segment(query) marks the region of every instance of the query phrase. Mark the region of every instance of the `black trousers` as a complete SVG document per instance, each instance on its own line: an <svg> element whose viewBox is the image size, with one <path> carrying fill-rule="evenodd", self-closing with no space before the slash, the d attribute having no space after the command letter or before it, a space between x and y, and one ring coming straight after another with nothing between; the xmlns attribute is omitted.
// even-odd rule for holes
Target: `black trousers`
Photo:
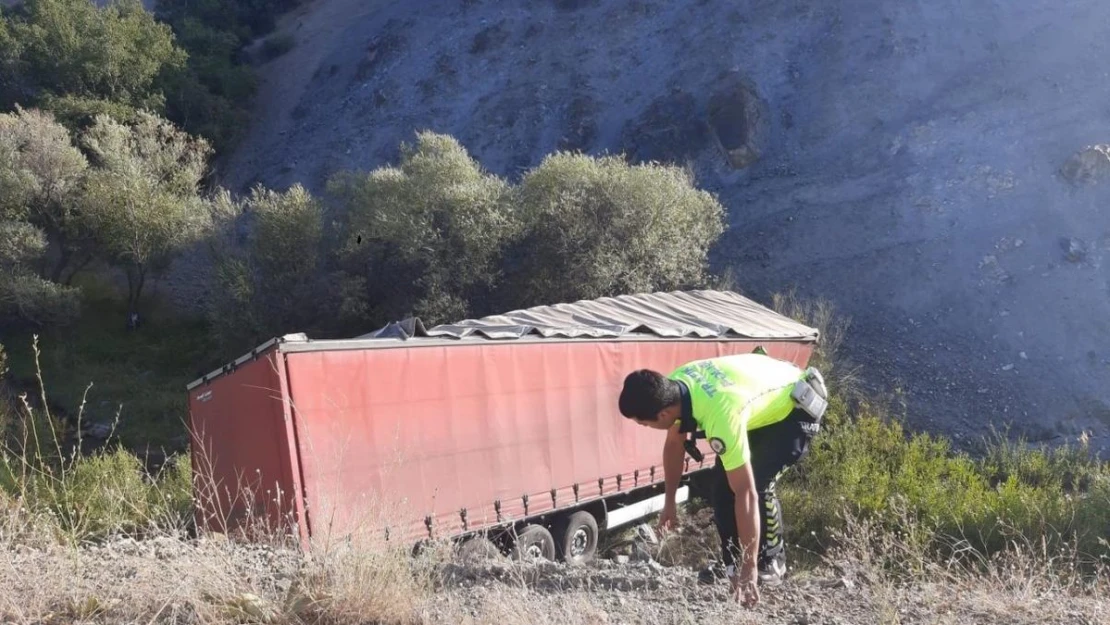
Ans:
<svg viewBox="0 0 1110 625"><path fill-rule="evenodd" d="M818 430L819 424L807 412L797 409L780 422L748 432L750 457L761 516L761 527L758 562L761 569L774 560L786 561L781 504L775 491L776 483L788 468L800 461L808 451L811 440ZM723 562L726 566L734 564L740 553L735 513L735 499L719 456L712 473L711 499L716 525L721 541Z"/></svg>

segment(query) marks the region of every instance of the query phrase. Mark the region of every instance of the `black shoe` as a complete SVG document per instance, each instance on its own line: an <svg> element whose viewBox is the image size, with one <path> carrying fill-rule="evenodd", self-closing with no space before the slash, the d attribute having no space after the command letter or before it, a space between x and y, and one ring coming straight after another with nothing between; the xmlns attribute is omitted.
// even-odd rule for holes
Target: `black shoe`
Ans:
<svg viewBox="0 0 1110 625"><path fill-rule="evenodd" d="M703 569L698 572L698 583L706 585L712 585L727 579L727 572L725 566L719 563L714 563Z"/></svg>

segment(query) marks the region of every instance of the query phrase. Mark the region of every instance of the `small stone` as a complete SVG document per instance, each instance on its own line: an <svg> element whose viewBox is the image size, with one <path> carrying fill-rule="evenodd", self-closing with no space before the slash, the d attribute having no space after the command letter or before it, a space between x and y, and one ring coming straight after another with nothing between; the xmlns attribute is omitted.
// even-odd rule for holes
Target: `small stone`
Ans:
<svg viewBox="0 0 1110 625"><path fill-rule="evenodd" d="M1075 238L1064 237L1059 241L1065 253L1065 259L1070 262L1075 263L1083 262L1087 257L1087 246L1082 240Z"/></svg>
<svg viewBox="0 0 1110 625"><path fill-rule="evenodd" d="M615 562L620 565L627 565L630 561L630 556L621 554L615 557Z"/></svg>
<svg viewBox="0 0 1110 625"><path fill-rule="evenodd" d="M1013 369L1014 369L1015 365L1011 363L1010 364L1004 365L1002 368L1003 371L1009 371Z"/></svg>
<svg viewBox="0 0 1110 625"><path fill-rule="evenodd" d="M852 580L845 577L842 577L831 580L827 580L821 583L822 587L832 589L842 588L848 590L854 590L855 586L854 582Z"/></svg>
<svg viewBox="0 0 1110 625"><path fill-rule="evenodd" d="M1028 358L1027 353L1023 351L1019 353L1019 357L1024 360L1027 360Z"/></svg>
<svg viewBox="0 0 1110 625"><path fill-rule="evenodd" d="M1060 172L1064 178L1074 184L1090 184L1105 178L1110 174L1110 145L1092 145L1072 156L1063 166Z"/></svg>

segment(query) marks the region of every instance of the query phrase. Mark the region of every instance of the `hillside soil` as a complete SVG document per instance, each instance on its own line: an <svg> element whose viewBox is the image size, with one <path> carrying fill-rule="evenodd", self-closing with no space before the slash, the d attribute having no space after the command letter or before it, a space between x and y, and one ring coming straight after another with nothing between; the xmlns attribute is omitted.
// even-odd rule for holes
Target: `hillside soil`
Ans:
<svg viewBox="0 0 1110 625"><path fill-rule="evenodd" d="M904 400L913 424L967 441L994 426L1038 441L1063 442L1088 432L1096 452L1110 446L1110 283L1103 264L1110 247L1110 185L1089 146L1110 141L1110 85L1104 65L1110 43L1110 4L1093 0L1063 3L1046 0L899 2L876 0L635 0L531 0L515 3L480 0L403 3L316 0L285 16L280 27L298 40L294 50L260 68L264 79L249 137L221 166L221 181L239 191L259 182L280 188L299 181L318 193L336 169L370 169L394 161L400 144L422 128L453 134L489 169L512 179L556 149L625 154L632 160L659 160L688 166L729 207L731 227L712 254L714 269L734 275L738 289L764 302L777 290L830 300L854 323L848 344L871 389ZM182 305L203 299L183 292Z"/></svg>

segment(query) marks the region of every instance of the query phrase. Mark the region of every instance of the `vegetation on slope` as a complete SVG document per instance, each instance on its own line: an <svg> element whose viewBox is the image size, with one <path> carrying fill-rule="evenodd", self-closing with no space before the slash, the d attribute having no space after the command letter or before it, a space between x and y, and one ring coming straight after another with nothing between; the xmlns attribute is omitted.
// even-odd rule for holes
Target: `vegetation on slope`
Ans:
<svg viewBox="0 0 1110 625"><path fill-rule="evenodd" d="M399 163L367 172L336 172L323 199L297 186L281 191L257 188L244 199L204 185L214 144L226 143L250 91L239 49L270 27L263 19L291 3L203 2L166 8L173 32L129 1L98 9L83 0L30 0L0 18L0 115L0 372L0 544L60 541L75 545L121 535L179 535L190 528L191 489L185 444L185 382L274 335L304 330L315 336L345 336L414 314L432 323L512 308L636 291L717 285L705 259L725 225L723 207L680 168L561 153L551 155L514 185L488 172L452 137L423 132L402 148ZM1049 568L1104 580L1110 545L1110 470L1091 459L1083 442L1049 452L999 438L985 442L976 457L953 451L943 437L907 433L890 409L852 393L852 370L834 357L842 333L828 309L781 298L773 305L826 330L821 362L837 395L825 429L805 462L782 484L790 541L797 549L831 557L853 547L884 570L916 575L940 566L982 571L1017 553ZM209 254L211 270L194 278L208 295L202 318L182 316L151 296L150 283L182 253ZM175 453L152 476L144 452L151 443ZM89 445L89 422L116 428L106 444ZM269 55L289 44L274 39Z"/></svg>

